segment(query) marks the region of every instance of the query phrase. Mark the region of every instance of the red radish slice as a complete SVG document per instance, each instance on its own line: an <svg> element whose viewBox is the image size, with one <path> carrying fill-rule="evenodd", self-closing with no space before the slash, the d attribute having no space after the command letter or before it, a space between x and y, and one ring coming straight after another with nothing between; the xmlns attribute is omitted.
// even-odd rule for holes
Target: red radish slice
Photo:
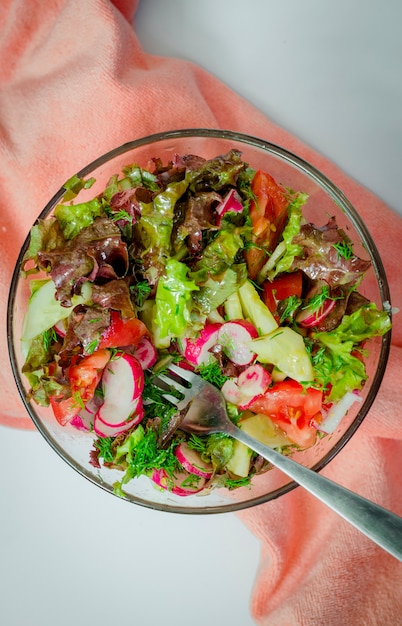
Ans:
<svg viewBox="0 0 402 626"><path fill-rule="evenodd" d="M242 393L237 383L237 379L228 379L224 384L221 389L221 391L226 401L231 403L237 406L242 410L246 409L262 394L249 395Z"/></svg>
<svg viewBox="0 0 402 626"><path fill-rule="evenodd" d="M187 360L194 366L198 366L202 364L207 364L213 361L215 357L211 354L210 350L214 345L218 343L218 337L219 331L222 326L221 324L216 323L214 324L207 324L201 332L197 340L187 340L184 355Z"/></svg>
<svg viewBox="0 0 402 626"><path fill-rule="evenodd" d="M237 384L240 389L241 393L253 396L265 393L272 381L272 376L261 364L253 364L238 375Z"/></svg>
<svg viewBox="0 0 402 626"><path fill-rule="evenodd" d="M99 413L97 413L94 418L94 430L97 435L101 437L114 437L118 435L127 431L138 424L140 420L137 415L123 426L118 427L114 426L109 426L103 423L99 418Z"/></svg>
<svg viewBox="0 0 402 626"><path fill-rule="evenodd" d="M86 431L92 430L94 422L94 418L99 408L103 402L103 399L95 395L95 396L88 401L83 409L81 409L77 415L71 420L70 424L79 430Z"/></svg>
<svg viewBox="0 0 402 626"><path fill-rule="evenodd" d="M334 308L336 304L336 301L328 298L324 302L319 308L315 310L310 307L307 307L300 312L296 317L296 322L301 326L305 328L309 328L314 327L321 323L325 318Z"/></svg>
<svg viewBox="0 0 402 626"><path fill-rule="evenodd" d="M66 334L66 330L64 324L64 320L60 320L53 327L59 337L64 338Z"/></svg>
<svg viewBox="0 0 402 626"><path fill-rule="evenodd" d="M258 331L251 322L242 319L225 322L221 327L218 334L218 343L221 344L225 353L230 360L237 365L247 365L254 361L256 355L249 346L250 342L254 339L258 337Z"/></svg>
<svg viewBox="0 0 402 626"><path fill-rule="evenodd" d="M143 369L147 369L153 366L157 360L157 351L150 339L144 336L140 340L135 350L134 355L137 359Z"/></svg>
<svg viewBox="0 0 402 626"><path fill-rule="evenodd" d="M186 442L182 442L175 448L175 455L179 462L187 472L209 479L213 473L213 466L203 461L200 454L195 450L189 447L189 446Z"/></svg>
<svg viewBox="0 0 402 626"><path fill-rule="evenodd" d="M102 405L96 415L103 424L110 427L115 428L123 427L128 421L132 421L136 416L138 419L138 424L142 419L144 414L143 410L142 397L137 397L127 410L129 411L127 418L117 423L115 422L116 416L119 410L119 407L115 407L111 404L108 404L106 408Z"/></svg>
<svg viewBox="0 0 402 626"><path fill-rule="evenodd" d="M99 418L106 424L113 426L119 426L125 424L128 419L136 409L144 386L144 375L141 366L136 358L129 354L120 352L109 362L104 371L102 377L102 382L104 401L97 414Z"/></svg>
<svg viewBox="0 0 402 626"><path fill-rule="evenodd" d="M222 219L226 213L232 212L239 213L243 212L244 208L239 195L235 189L231 189L226 195L221 203L216 207L217 217L217 225L219 226Z"/></svg>
<svg viewBox="0 0 402 626"><path fill-rule="evenodd" d="M237 384L237 378L232 378L227 380L226 380L221 389L221 393L222 393L226 401L232 404L238 405L241 401L241 397L240 390Z"/></svg>
<svg viewBox="0 0 402 626"><path fill-rule="evenodd" d="M70 421L70 425L77 429L77 430L84 431L88 432L90 430L84 422L83 418L78 414Z"/></svg>
<svg viewBox="0 0 402 626"><path fill-rule="evenodd" d="M272 378L268 371L259 364L255 364L250 366L245 370L236 378L227 380L222 387L221 391L226 401L236 405L243 410L247 409L258 397L266 392L272 380Z"/></svg>
<svg viewBox="0 0 402 626"><path fill-rule="evenodd" d="M205 487L206 479L200 476L196 476L185 471L175 473L174 477L170 477L164 469L160 469L158 470L154 470L151 476L152 480L160 487L176 495L183 496L189 496L200 492Z"/></svg>

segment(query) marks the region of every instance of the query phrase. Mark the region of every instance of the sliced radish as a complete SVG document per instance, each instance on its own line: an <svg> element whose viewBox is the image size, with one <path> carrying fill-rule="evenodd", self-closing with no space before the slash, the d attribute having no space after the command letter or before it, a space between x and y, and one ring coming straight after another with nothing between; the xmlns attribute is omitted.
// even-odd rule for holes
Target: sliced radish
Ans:
<svg viewBox="0 0 402 626"><path fill-rule="evenodd" d="M97 414L99 419L104 423L111 426L117 426L124 425L130 417L139 407L139 401L144 385L144 375L140 364L136 358L129 354L120 352L109 362L104 371L102 377L102 382L104 401Z"/></svg>
<svg viewBox="0 0 402 626"><path fill-rule="evenodd" d="M235 189L231 189L226 195L220 204L216 207L217 217L217 225L219 226L224 215L230 212L241 213L244 209L241 199L238 193Z"/></svg>
<svg viewBox="0 0 402 626"><path fill-rule="evenodd" d="M245 370L236 378L227 380L222 387L221 391L226 401L236 405L243 410L247 409L258 397L266 392L272 380L271 376L268 371L259 364L255 364L250 366Z"/></svg>
<svg viewBox="0 0 402 626"><path fill-rule="evenodd" d="M265 393L272 381L272 378L269 372L260 364L253 364L238 375L237 382L238 386L243 394L252 395L259 395Z"/></svg>
<svg viewBox="0 0 402 626"><path fill-rule="evenodd" d="M70 424L77 429L83 431L88 431L92 430L94 422L95 415L103 402L103 399L95 395L86 403L85 407L81 409L77 415L70 421Z"/></svg>
<svg viewBox="0 0 402 626"><path fill-rule="evenodd" d="M254 361L256 354L250 349L250 342L258 337L258 331L252 323L243 319L229 321L222 325L218 333L218 342L222 347L225 353L230 360L237 365L247 365Z"/></svg>
<svg viewBox="0 0 402 626"><path fill-rule="evenodd" d="M175 448L175 455L179 462L187 472L209 479L213 473L213 468L211 464L203 461L200 454L195 450L189 447L189 446L186 442L182 442Z"/></svg>
<svg viewBox="0 0 402 626"><path fill-rule="evenodd" d="M176 495L183 496L187 496L195 494L199 492L204 488L206 481L205 477L196 476L185 471L181 472L176 472L174 476L171 478L163 468L158 470L154 470L151 476L152 480L160 487Z"/></svg>
<svg viewBox="0 0 402 626"><path fill-rule="evenodd" d="M94 430L97 435L101 437L114 437L118 435L127 431L138 424L140 420L137 415L123 426L118 427L114 426L109 426L105 424L101 421L99 417L99 413L97 413L94 418Z"/></svg>
<svg viewBox="0 0 402 626"><path fill-rule="evenodd" d="M223 385L221 389L221 393L222 393L226 401L232 404L237 405L241 402L241 397L240 390L237 384L237 378L231 378L226 380Z"/></svg>
<svg viewBox="0 0 402 626"><path fill-rule="evenodd" d="M199 337L194 340L187 340L184 352L184 356L192 365L197 366L204 364L207 364L213 361L215 357L211 354L210 349L218 343L218 339L219 331L222 326L223 325L215 323L213 324L207 324L201 332Z"/></svg>
<svg viewBox="0 0 402 626"><path fill-rule="evenodd" d="M157 360L157 351L155 347L149 338L144 335L140 340L135 350L134 355L137 359L141 365L142 369L147 369L153 366Z"/></svg>
<svg viewBox="0 0 402 626"><path fill-rule="evenodd" d="M111 404L101 406L96 414L101 422L107 426L120 428L124 426L127 422L131 422L136 415L138 419L138 423L143 419L143 409L142 398L138 396L131 404L127 410L129 411L127 417L119 422L116 422L119 408Z"/></svg>
<svg viewBox="0 0 402 626"><path fill-rule="evenodd" d="M250 395L242 393L237 383L237 379L228 379L224 384L221 389L221 391L226 401L236 405L242 410L246 410L261 394Z"/></svg>
<svg viewBox="0 0 402 626"><path fill-rule="evenodd" d="M90 430L84 422L83 418L78 414L69 422L71 426L72 426L78 430L87 432Z"/></svg>
<svg viewBox="0 0 402 626"><path fill-rule="evenodd" d="M64 324L64 320L59 320L53 327L55 331L59 337L64 338L66 334L66 329Z"/></svg>
<svg viewBox="0 0 402 626"><path fill-rule="evenodd" d="M308 306L301 311L296 317L296 322L301 326L305 328L309 328L314 327L321 323L334 308L336 304L336 300L327 298L324 302L319 308L314 310L313 308Z"/></svg>

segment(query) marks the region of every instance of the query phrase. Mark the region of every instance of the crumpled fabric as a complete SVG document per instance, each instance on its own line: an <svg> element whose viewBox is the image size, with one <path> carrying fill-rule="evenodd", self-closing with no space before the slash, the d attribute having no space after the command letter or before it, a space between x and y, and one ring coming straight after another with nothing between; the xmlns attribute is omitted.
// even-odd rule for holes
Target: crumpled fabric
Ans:
<svg viewBox="0 0 402 626"><path fill-rule="evenodd" d="M35 218L49 199L72 174L103 153L127 141L159 131L193 127L223 128L255 135L282 146L306 159L338 185L362 216L380 251L391 287L393 307L402 308L402 282L400 278L399 259L402 236L402 218L322 156L277 125L205 70L187 61L144 54L135 33L136 0L50 0L46 3L30 0L29 9L23 0L3 0L0 9L0 179L1 216L0 225L1 350L4 356L0 376L2 395L0 425L19 428L32 428L19 397L6 356L6 297L18 252ZM400 609L402 605L401 564L359 533L299 487L275 501L238 513L242 520L261 541L261 559L249 608L257 624L280 626L396 625L401 622ZM354 437L321 473L402 516L402 421L400 416L402 365L402 328L399 317L395 315L390 360L380 392L370 412Z"/></svg>

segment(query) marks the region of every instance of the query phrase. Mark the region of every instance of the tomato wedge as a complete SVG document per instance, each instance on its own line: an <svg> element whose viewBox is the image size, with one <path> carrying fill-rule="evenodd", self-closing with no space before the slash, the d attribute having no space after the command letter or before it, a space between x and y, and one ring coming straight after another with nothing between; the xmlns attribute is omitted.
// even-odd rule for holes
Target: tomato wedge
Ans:
<svg viewBox="0 0 402 626"><path fill-rule="evenodd" d="M51 396L50 399L50 404L54 415L56 419L60 425L64 426L74 418L77 414L80 411L81 407L77 401L77 399L72 397L61 399L59 397Z"/></svg>
<svg viewBox="0 0 402 626"><path fill-rule="evenodd" d="M98 385L104 369L110 359L111 354L109 350L103 349L97 351L90 355L85 357L79 361L77 361L68 368L68 375L72 396L67 397L63 396L54 396L50 397L50 404L57 421L63 426L73 419L81 409L84 403L88 402L94 395L97 384Z"/></svg>
<svg viewBox="0 0 402 626"><path fill-rule="evenodd" d="M319 420L322 406L322 392L313 388L306 388L294 380L289 379L272 385L263 395L256 398L248 408L253 412L267 415L286 433L290 440L303 449L314 445L317 431L312 424L313 417Z"/></svg>
<svg viewBox="0 0 402 626"><path fill-rule="evenodd" d="M276 312L277 302L291 296L296 296L301 297L303 284L303 276L301 271L297 271L288 273L276 278L271 282L267 280L263 284L263 301L273 314Z"/></svg>
<svg viewBox="0 0 402 626"><path fill-rule="evenodd" d="M252 280L256 278L266 259L268 253L274 249L284 226L287 215L288 200L285 195L284 189L278 185L272 176L262 170L258 170L252 180L251 187L255 200L250 202L249 214L252 224L254 246L250 247L246 254L246 258L249 276Z"/></svg>
<svg viewBox="0 0 402 626"><path fill-rule="evenodd" d="M149 335L149 331L143 322L136 318L131 318L127 320L123 320L117 311L111 311L111 322L108 328L103 333L99 345L99 349L108 348L114 348L127 346L131 345L136 346L143 335Z"/></svg>
<svg viewBox="0 0 402 626"><path fill-rule="evenodd" d="M69 367L68 371L68 375L73 396L79 394L83 402L86 402L93 397L96 387L100 380L104 369L110 358L111 354L109 350L101 349L86 357L77 363Z"/></svg>

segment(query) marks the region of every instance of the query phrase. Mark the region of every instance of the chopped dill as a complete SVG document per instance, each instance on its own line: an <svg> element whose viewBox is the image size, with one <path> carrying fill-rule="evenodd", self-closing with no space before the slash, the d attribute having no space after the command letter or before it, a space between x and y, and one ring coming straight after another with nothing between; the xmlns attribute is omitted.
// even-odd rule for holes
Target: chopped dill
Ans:
<svg viewBox="0 0 402 626"><path fill-rule="evenodd" d="M122 483L127 483L133 478L159 469L163 469L171 476L179 469L180 465L174 453L174 449L177 442L172 441L168 448L160 448L158 441L158 435L156 431L152 429L144 429L140 424L140 437L135 430L128 438L132 438L133 444L126 456L126 460L128 465L125 475L123 476Z"/></svg>
<svg viewBox="0 0 402 626"><path fill-rule="evenodd" d="M119 211L112 213L112 218L114 221L125 220L129 221L130 222L132 221L132 217L127 211L123 210L119 210Z"/></svg>
<svg viewBox="0 0 402 626"><path fill-rule="evenodd" d="M95 391L94 395L99 398L103 399L104 397L104 393L101 385L98 385L95 390Z"/></svg>
<svg viewBox="0 0 402 626"><path fill-rule="evenodd" d="M194 474L190 474L180 483L180 487L194 488L198 488L201 477Z"/></svg>
<svg viewBox="0 0 402 626"><path fill-rule="evenodd" d="M43 345L46 352L48 352L52 343L57 341L57 336L55 331L54 328L49 329L43 333Z"/></svg>
<svg viewBox="0 0 402 626"><path fill-rule="evenodd" d="M157 417L161 418L161 429L163 430L177 412L177 407L163 397L164 391L157 386L153 382L154 375L144 370L144 387L142 395L144 401L144 409L146 417L150 419Z"/></svg>
<svg viewBox="0 0 402 626"><path fill-rule="evenodd" d="M145 279L144 281L139 281L135 286L131 287L131 290L134 295L135 302L138 307L142 307L145 301L148 297L151 291L151 287Z"/></svg>
<svg viewBox="0 0 402 626"><path fill-rule="evenodd" d="M284 303L283 309L280 314L280 324L282 324L289 319L293 320L296 313L302 302L301 298L295 295L291 295L283 301Z"/></svg>
<svg viewBox="0 0 402 626"><path fill-rule="evenodd" d="M207 450L207 440L206 438L202 438L192 433L187 441L188 447L196 451L200 454L204 454Z"/></svg>
<svg viewBox="0 0 402 626"><path fill-rule="evenodd" d="M81 408L79 409L84 409L85 407L85 405L82 397L79 391L76 391L73 395L74 402L76 403L77 407Z"/></svg>
<svg viewBox="0 0 402 626"><path fill-rule="evenodd" d="M112 463L114 459L114 456L112 450L113 437L101 437L94 442L94 446L99 450L99 458L103 458L104 462L108 463Z"/></svg>
<svg viewBox="0 0 402 626"><path fill-rule="evenodd" d="M217 361L205 365L203 364L197 368L197 372L203 380L205 380L220 389L226 381L229 378L223 374L222 375L221 369Z"/></svg>
<svg viewBox="0 0 402 626"><path fill-rule="evenodd" d="M240 487L248 486L250 487L251 480L250 476L248 476L243 478L233 479L228 477L225 479L224 486L230 490L236 489Z"/></svg>
<svg viewBox="0 0 402 626"><path fill-rule="evenodd" d="M319 292L308 300L306 304L303 308L311 308L314 312L319 312L322 308L325 302L330 296L329 285L324 285Z"/></svg>
<svg viewBox="0 0 402 626"><path fill-rule="evenodd" d="M343 298L343 296L331 296L330 289L328 285L324 285L318 293L308 300L303 309L311 308L313 312L320 314L322 312L324 304L327 300L339 300Z"/></svg>
<svg viewBox="0 0 402 626"><path fill-rule="evenodd" d="M351 241L347 241L343 241L338 243L333 244L333 247L337 250L338 256L338 258L342 257L347 260L351 258L353 255L353 244Z"/></svg>
<svg viewBox="0 0 402 626"><path fill-rule="evenodd" d="M85 349L85 353L86 355L90 355L97 349L99 344L99 340L97 339L95 339L89 343L86 347Z"/></svg>

